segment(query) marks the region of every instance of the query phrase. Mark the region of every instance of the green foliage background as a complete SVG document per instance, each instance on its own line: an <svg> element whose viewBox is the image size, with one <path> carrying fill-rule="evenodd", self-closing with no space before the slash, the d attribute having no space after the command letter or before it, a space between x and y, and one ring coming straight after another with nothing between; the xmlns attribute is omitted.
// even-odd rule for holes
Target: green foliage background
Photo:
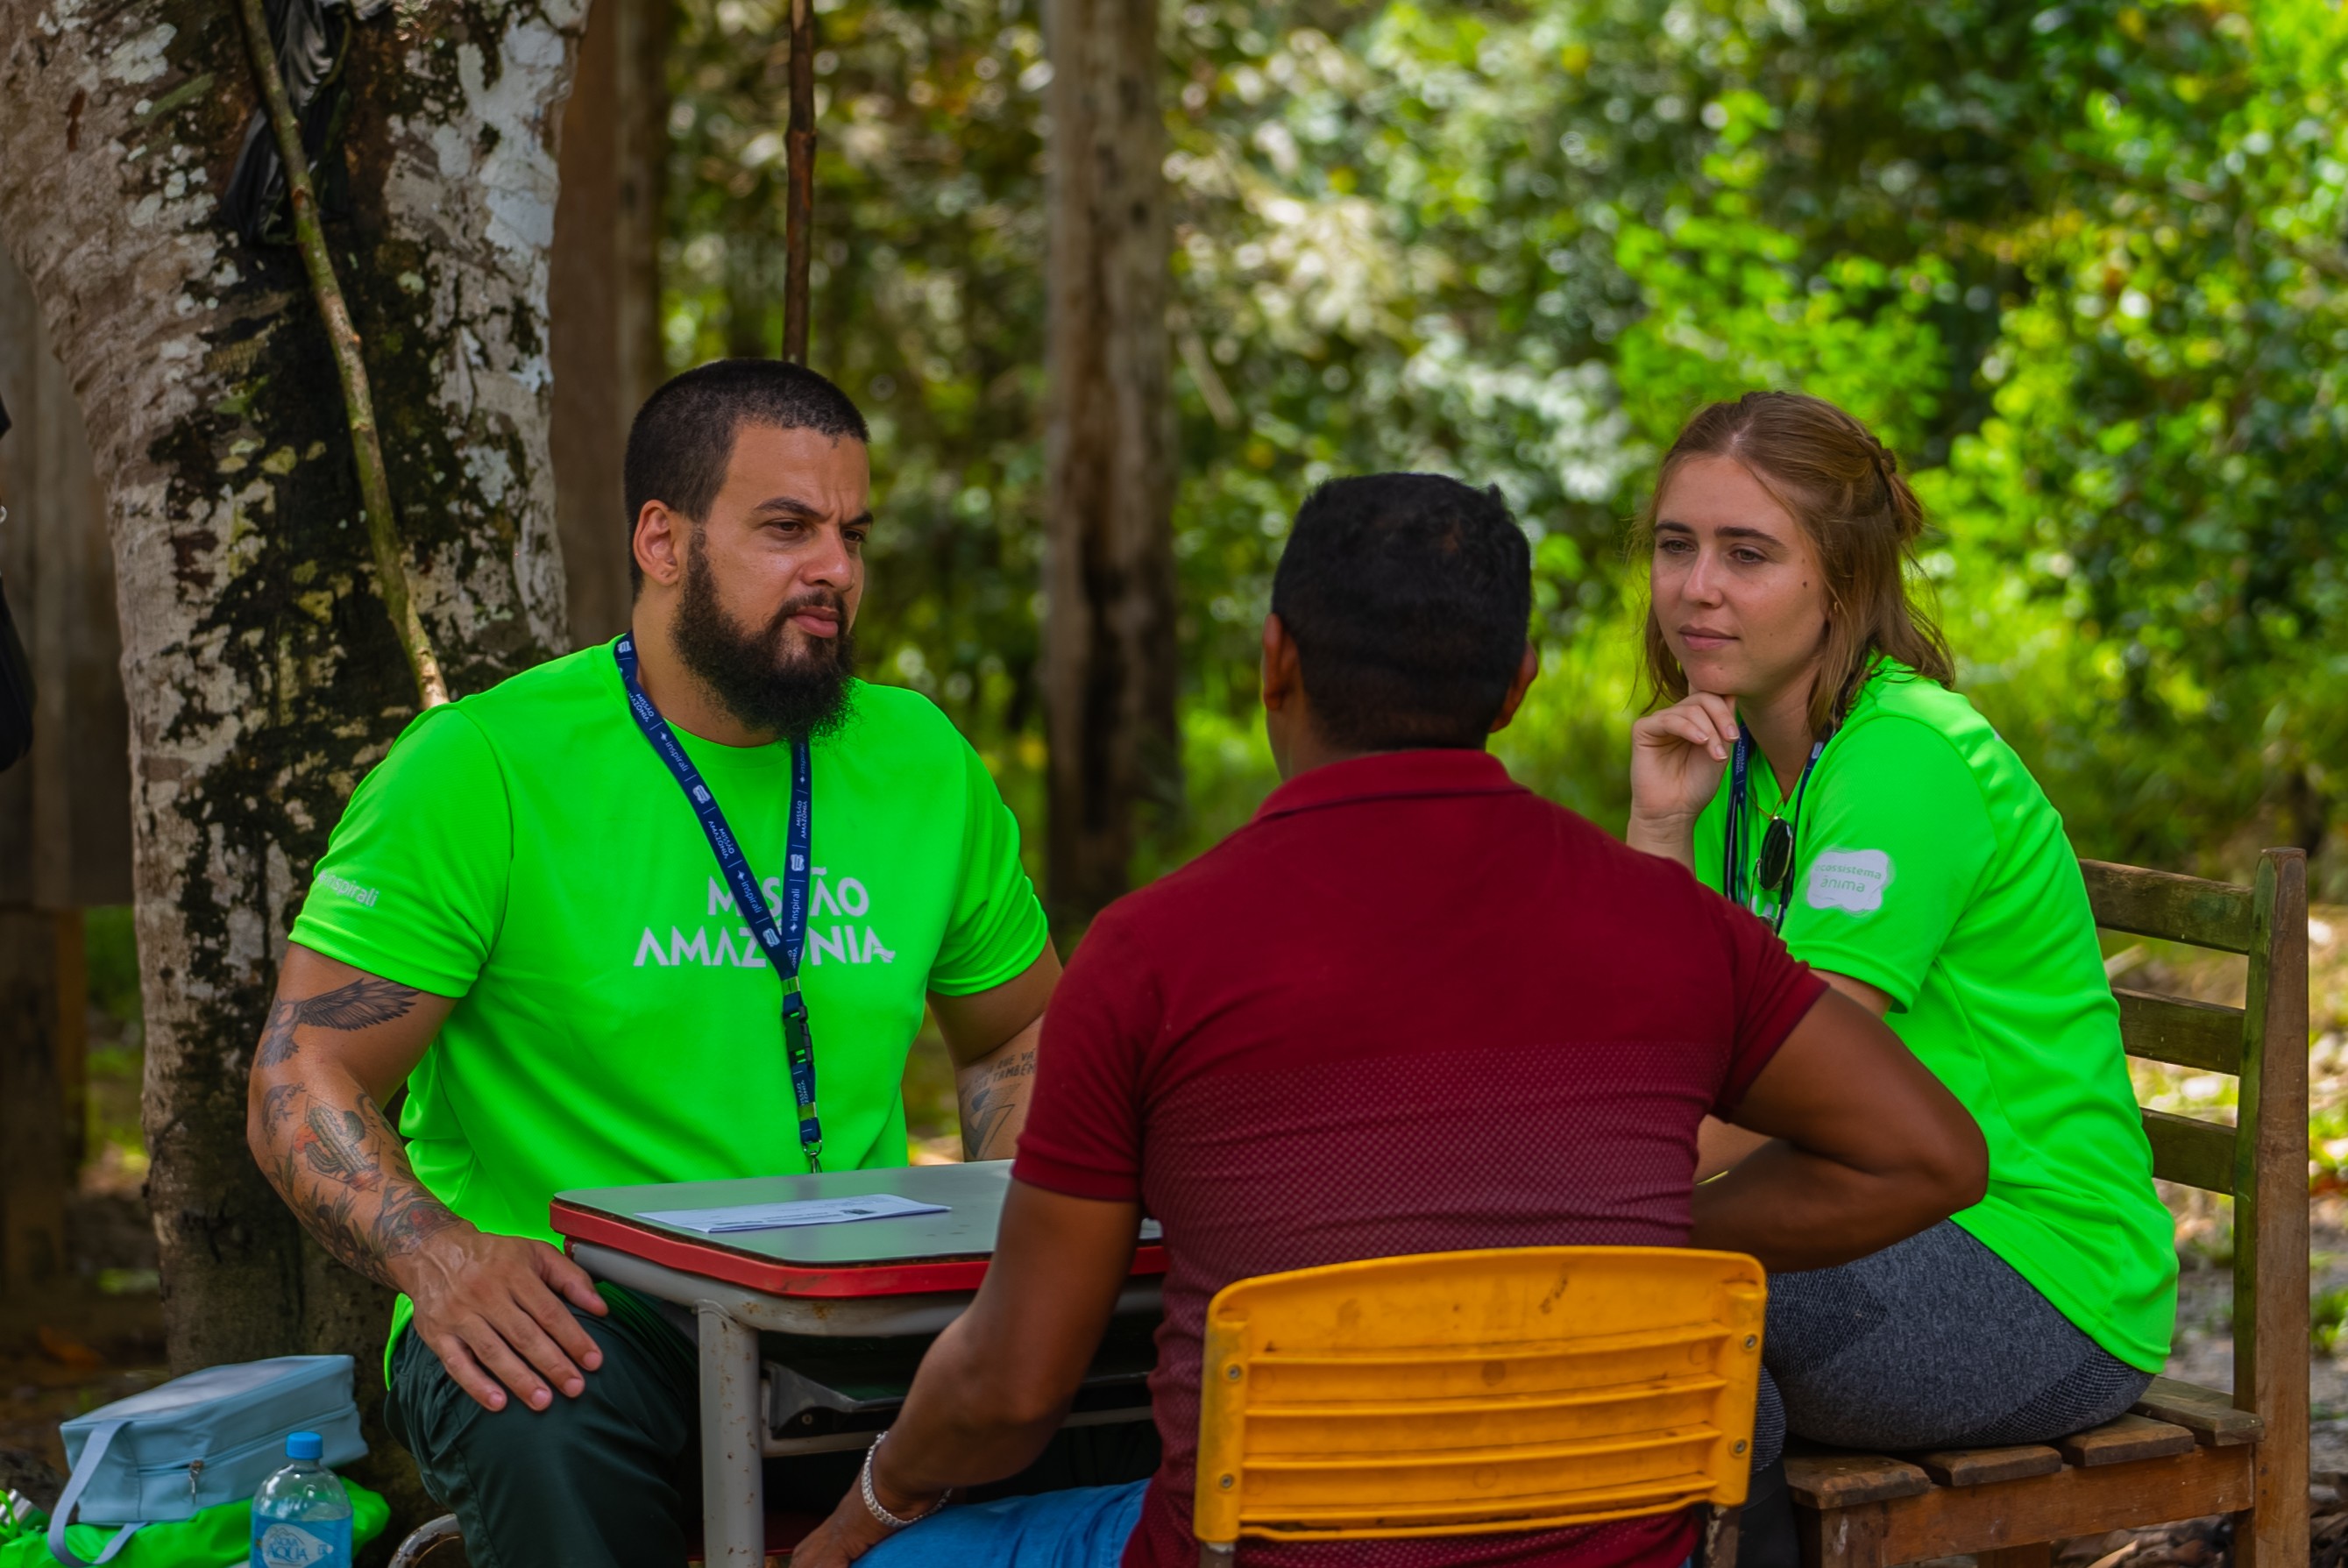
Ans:
<svg viewBox="0 0 2348 1568"><path fill-rule="evenodd" d="M1924 559L1972 696L2039 774L2083 852L2242 876L2257 843L2304 843L2330 895L2348 893L2340 793L2348 762L2348 582L2340 561L2348 452L2341 369L2348 346L2348 18L2325 0L2019 5L1995 0L1200 0L1163 13L1182 475L1177 503L1190 815L1140 875L1243 820L1271 778L1251 703L1255 631L1288 514L1324 476L1408 465L1502 487L1536 544L1546 675L1503 749L1519 776L1605 822L1620 822L1642 579L1621 542L1661 449L1695 405L1756 386L1805 387L1867 418L1913 469L1941 528ZM932 693L980 744L1036 834L1045 92L1037 0L820 0L822 132L814 356L872 415L883 520L863 636L870 669ZM665 322L674 363L778 346L786 0L679 0Z"/></svg>

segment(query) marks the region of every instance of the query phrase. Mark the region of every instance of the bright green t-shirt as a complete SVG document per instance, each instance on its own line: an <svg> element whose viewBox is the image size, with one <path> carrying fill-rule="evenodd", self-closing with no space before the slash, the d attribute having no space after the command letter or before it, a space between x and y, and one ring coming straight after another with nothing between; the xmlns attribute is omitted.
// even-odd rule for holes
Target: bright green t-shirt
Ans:
<svg viewBox="0 0 2348 1568"><path fill-rule="evenodd" d="M2014 753L1962 696L1886 660L1872 673L1819 759L1799 808L1797 853L1783 940L1799 959L1876 985L1893 1000L1889 1025L1974 1116L1986 1140L1991 1170L1985 1200L1953 1217L2113 1356L2145 1371L2164 1367L2175 1317L2177 1267L2171 1219L2159 1200L2082 875L2058 814ZM1707 886L1721 889L1728 790L1727 779L1694 828L1695 871ZM1772 770L1756 756L1744 841L1756 857L1764 827L1781 804Z"/></svg>
<svg viewBox="0 0 2348 1568"><path fill-rule="evenodd" d="M796 1173L806 1170L779 1022L780 988L734 902L689 802L633 721L610 645L582 649L417 718L357 788L316 872L292 940L373 974L458 1001L411 1077L401 1127L417 1177L453 1212L488 1232L553 1241L548 1203L561 1189ZM801 977L812 1024L827 1169L901 1166L908 1152L901 1083L929 992L958 996L993 988L1025 971L1046 944L1046 920L1019 859L1017 826L978 756L934 706L913 691L857 683L847 724L813 746L810 910ZM733 748L678 732L778 908L791 792L788 746ZM394 1318L394 1341L409 1316L404 1297Z"/></svg>

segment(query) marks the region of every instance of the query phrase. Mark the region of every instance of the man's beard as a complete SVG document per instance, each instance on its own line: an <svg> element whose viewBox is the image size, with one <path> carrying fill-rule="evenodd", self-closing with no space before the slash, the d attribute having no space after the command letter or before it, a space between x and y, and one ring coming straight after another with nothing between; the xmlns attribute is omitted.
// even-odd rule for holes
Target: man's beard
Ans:
<svg viewBox="0 0 2348 1568"><path fill-rule="evenodd" d="M855 651L843 602L836 594L804 594L782 605L761 630L747 633L724 611L705 553L696 548L688 554L683 589L670 635L680 660L744 726L792 741L811 740L838 730L849 714ZM840 613L839 635L830 639L801 634L804 653L788 652L789 618L811 606L828 606Z"/></svg>

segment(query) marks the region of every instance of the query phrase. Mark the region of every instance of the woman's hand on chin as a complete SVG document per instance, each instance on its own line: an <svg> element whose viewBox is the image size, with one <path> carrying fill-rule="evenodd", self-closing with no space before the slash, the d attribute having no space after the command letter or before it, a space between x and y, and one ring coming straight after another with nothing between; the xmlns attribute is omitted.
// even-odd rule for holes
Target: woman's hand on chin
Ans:
<svg viewBox="0 0 2348 1568"><path fill-rule="evenodd" d="M1632 848L1692 863L1694 822L1717 792L1736 738L1737 726L1733 699L1720 694L1695 692L1671 707L1642 717L1633 724L1631 773L1632 801L1625 840Z"/></svg>

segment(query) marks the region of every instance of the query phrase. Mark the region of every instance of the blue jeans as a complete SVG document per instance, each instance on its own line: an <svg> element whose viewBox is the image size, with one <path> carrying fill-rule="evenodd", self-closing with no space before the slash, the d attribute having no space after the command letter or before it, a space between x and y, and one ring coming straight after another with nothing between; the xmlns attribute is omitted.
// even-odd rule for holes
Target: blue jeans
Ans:
<svg viewBox="0 0 2348 1568"><path fill-rule="evenodd" d="M1005 1568L1117 1568L1138 1518L1148 1481L1125 1485L1065 1490L949 1508L883 1541L860 1560L860 1568L959 1568L982 1563Z"/></svg>

